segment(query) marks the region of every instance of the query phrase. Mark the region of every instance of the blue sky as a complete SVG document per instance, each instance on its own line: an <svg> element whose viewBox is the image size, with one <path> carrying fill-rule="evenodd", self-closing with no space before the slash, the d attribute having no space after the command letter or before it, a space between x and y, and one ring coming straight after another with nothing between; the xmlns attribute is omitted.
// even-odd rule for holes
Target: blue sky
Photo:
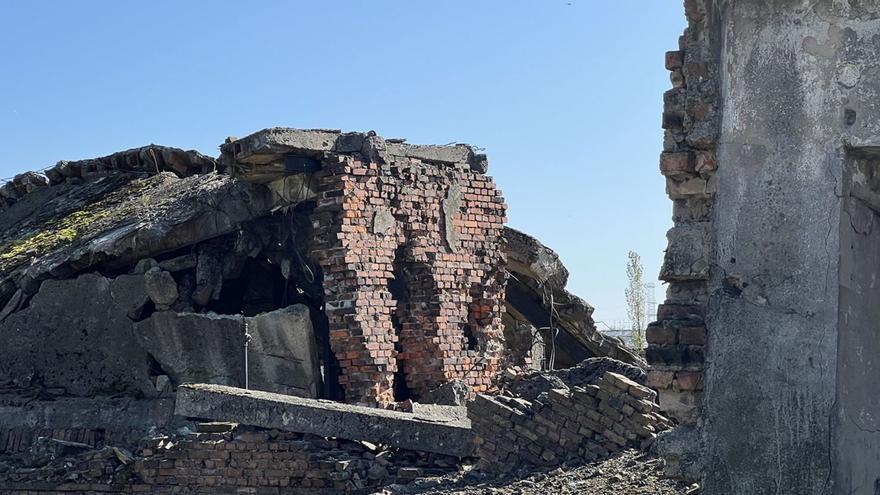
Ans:
<svg viewBox="0 0 880 495"><path fill-rule="evenodd" d="M238 3L221 1L81 2L11 0L0 3L0 17L6 20L0 34L0 115L0 177L48 166L59 160L94 157L152 142L216 154L225 136L240 136L270 126L375 130L385 137L404 137L413 143L467 142L486 149L492 174L506 195L510 225L530 233L559 252L572 273L568 288L596 307L596 320L624 320L625 254L631 249L641 253L648 279L657 279L672 209L656 164L662 141L660 122L663 92L670 87L663 63L663 52L674 49L685 22L680 2L651 0L604 2L582 0L328 1L269 1ZM664 289L658 284L656 298L661 301Z"/></svg>

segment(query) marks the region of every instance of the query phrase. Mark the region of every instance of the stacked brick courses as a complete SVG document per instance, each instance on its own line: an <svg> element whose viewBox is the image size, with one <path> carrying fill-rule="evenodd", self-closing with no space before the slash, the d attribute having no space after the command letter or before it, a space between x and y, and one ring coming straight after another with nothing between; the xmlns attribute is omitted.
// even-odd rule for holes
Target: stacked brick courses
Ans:
<svg viewBox="0 0 880 495"><path fill-rule="evenodd" d="M685 423L693 423L697 420L702 395L707 327L705 317L708 296L707 289L717 162L715 152L719 121L717 78L710 43L710 27L702 0L686 0L685 8L689 24L680 40L680 50L666 53L666 68L670 70L673 88L664 95L663 126L665 130L664 150L660 158L660 171L666 177L667 193L673 201L674 226L667 234L669 242L660 277L669 284L665 303L658 306L657 321L649 326L646 336L648 343L646 357L650 365L648 384L658 390L661 408L669 415Z"/></svg>
<svg viewBox="0 0 880 495"><path fill-rule="evenodd" d="M355 442L314 437L292 433L251 429L219 433L195 433L180 437L158 438L150 441L125 465L111 448L93 451L67 459L60 479L56 479L50 467L41 481L35 481L35 469L28 468L0 473L0 493L20 495L35 493L62 493L67 495L93 493L141 493L180 494L208 493L313 494L370 493L378 487L393 483L405 483L424 475L440 475L455 471L458 466L458 459L446 456L408 451L375 451Z"/></svg>
<svg viewBox="0 0 880 495"><path fill-rule="evenodd" d="M515 397L479 395L468 407L468 415L472 422L481 470L505 472L524 465L550 467L572 460L592 461L629 447L642 447L653 440L659 432L671 427L669 421L659 414L654 391L617 373L605 372L591 383L566 389L552 389L540 395L533 401Z"/></svg>
<svg viewBox="0 0 880 495"><path fill-rule="evenodd" d="M394 401L394 375L403 366L406 386L416 397L449 380L462 379L476 391L488 391L503 351L502 317L506 277L501 239L506 205L491 178L465 167L430 163L414 158L391 156L373 161L356 155L334 155L324 161L319 190L321 194L315 213L315 239L313 255L318 259L324 274L326 310L330 327L330 343L343 371L339 381L345 387L347 402L386 405ZM405 287L399 301L391 291L391 283Z"/></svg>

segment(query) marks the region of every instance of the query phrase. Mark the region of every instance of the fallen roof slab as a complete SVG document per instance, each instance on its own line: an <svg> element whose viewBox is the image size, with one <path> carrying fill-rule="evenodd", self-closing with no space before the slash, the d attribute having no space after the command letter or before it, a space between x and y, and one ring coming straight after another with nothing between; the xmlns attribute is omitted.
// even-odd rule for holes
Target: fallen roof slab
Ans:
<svg viewBox="0 0 880 495"><path fill-rule="evenodd" d="M200 384L185 384L177 389L176 415L218 421L229 421L248 425L316 435L385 444L400 448L464 457L473 453L473 441L469 420L439 415L433 418L408 413L357 406L322 400L317 400L218 385Z"/></svg>

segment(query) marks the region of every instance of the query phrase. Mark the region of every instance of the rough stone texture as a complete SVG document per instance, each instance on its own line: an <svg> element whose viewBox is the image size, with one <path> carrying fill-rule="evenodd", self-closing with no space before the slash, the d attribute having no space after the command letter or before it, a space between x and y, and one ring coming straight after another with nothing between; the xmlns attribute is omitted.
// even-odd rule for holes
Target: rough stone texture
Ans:
<svg viewBox="0 0 880 495"><path fill-rule="evenodd" d="M175 148L152 144L144 147L117 152L104 157L75 161L61 161L46 173L52 185L68 180L84 179L93 180L120 173L136 173L150 175L166 172L173 173L179 177L184 177L216 171L217 166L215 160L192 150L186 151Z"/></svg>
<svg viewBox="0 0 880 495"><path fill-rule="evenodd" d="M473 473L457 473L437 479L417 480L406 485L391 485L375 495L597 495L601 494L628 495L694 495L699 487L669 478L664 474L664 460L635 449L629 449L597 462L512 473L508 476L478 476Z"/></svg>
<svg viewBox="0 0 880 495"><path fill-rule="evenodd" d="M430 421L414 414L337 403L214 385L192 384L179 387L176 408L176 415L212 420L231 421L243 424L352 440L360 440L390 445L401 448L459 456L468 456L473 448L470 427L467 421L452 417L437 416Z"/></svg>
<svg viewBox="0 0 880 495"><path fill-rule="evenodd" d="M153 267L145 272L144 277L145 286L147 294L159 310L165 310L175 303L178 297L177 283L169 272L165 271L158 267Z"/></svg>
<svg viewBox="0 0 880 495"><path fill-rule="evenodd" d="M656 392L621 375L608 371L593 377L590 383L569 386L563 383L558 387L544 391L530 400L522 397L478 395L468 406L468 416L472 421L480 469L497 472L508 472L524 465L543 466L555 466L567 461L592 461L628 447L639 447L652 441L658 432L669 428L670 424L667 419L658 414L659 408L654 402Z"/></svg>
<svg viewBox="0 0 880 495"><path fill-rule="evenodd" d="M45 281L26 307L12 314L0 324L0 335L6 350L0 357L0 385L9 380L11 386L21 391L52 389L54 394L87 397L120 394L135 397L154 397L168 392L167 386L188 382L202 382L244 385L244 332L241 317L160 311L136 323L132 319L141 317L149 299L148 275L121 275L112 279L93 273L82 275L74 279ZM252 387L314 397L320 382L312 327L307 307L296 305L247 319L253 339L249 353ZM169 274L154 267L155 273ZM83 304L84 294L90 303Z"/></svg>
<svg viewBox="0 0 880 495"><path fill-rule="evenodd" d="M234 164L234 175L249 177L265 177L284 172L283 157L290 154L320 157L327 153L351 154L356 152L369 159L380 157L412 158L420 161L454 166L473 170L478 173L486 173L486 155L477 154L469 145L442 146L430 145L412 145L401 142L387 142L373 132L364 133L356 132L343 133L338 130L276 128L262 130L242 139L230 139L221 149L224 155L220 160L224 163Z"/></svg>
<svg viewBox="0 0 880 495"><path fill-rule="evenodd" d="M562 263L557 253L533 237L510 227L504 227L505 247L508 269L521 274L526 274L544 283L550 284L555 287L564 288L568 282L569 272Z"/></svg>
<svg viewBox="0 0 880 495"><path fill-rule="evenodd" d="M162 373L170 376L173 384L194 383L213 383L237 386L244 386L244 330L240 317L189 313L177 313L169 311L161 311L135 325L135 331L144 348L158 364Z"/></svg>
<svg viewBox="0 0 880 495"><path fill-rule="evenodd" d="M460 380L453 380L442 385L428 392L421 397L421 402L428 404L434 404L454 406L463 406L471 393L470 389L464 381Z"/></svg>
<svg viewBox="0 0 880 495"><path fill-rule="evenodd" d="M37 438L41 436L96 445L113 444L128 445L143 437L152 428L159 426L173 426L177 424L174 418L174 400L169 398L149 399L117 398L103 398L52 397L48 394L41 400L0 394L0 453L13 453L27 450Z"/></svg>

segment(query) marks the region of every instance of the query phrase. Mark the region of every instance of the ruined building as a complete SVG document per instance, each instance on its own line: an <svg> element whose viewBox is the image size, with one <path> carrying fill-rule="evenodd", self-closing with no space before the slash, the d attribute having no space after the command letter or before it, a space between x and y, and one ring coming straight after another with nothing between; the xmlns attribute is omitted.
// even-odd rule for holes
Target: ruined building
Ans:
<svg viewBox="0 0 880 495"><path fill-rule="evenodd" d="M198 490L209 466L177 442L203 450L212 430L175 440L156 440L156 435L193 427L190 418L240 422L274 436L281 429L306 464L275 475L271 483L254 467L244 482L250 487L289 486L319 490L366 488L366 471L382 466L362 465L359 485L334 477L331 459L358 457L364 448L349 442L369 441L399 449L405 458L445 469L457 465L432 456L468 457L474 454L474 436L461 399L474 393L498 391L502 374L572 366L590 357L610 357L641 372L642 359L594 328L591 307L565 289L568 273L554 252L530 236L506 227L504 198L487 173L487 158L468 146L417 146L367 133L272 128L240 139L227 138L217 159L194 152L152 145L90 160L63 161L43 173L25 172L0 187L0 368L0 453L15 455L11 475L0 475L0 491L25 490L36 474L28 469L46 464L45 446L84 449L89 460L111 448L131 447L139 463L108 473L74 470L78 481L60 492L82 490L81 480L112 483L120 490ZM650 394L634 387L630 401L646 414L605 432L584 429L577 435L607 453L652 437L667 424L644 399ZM247 445L273 462L282 462L288 449L236 429L235 445ZM614 400L583 399L622 418L643 413ZM256 460L221 457L212 460L234 471ZM390 483L406 477L397 471L376 476L370 484ZM163 475L150 466L172 462L178 475ZM306 435L338 438L331 448ZM234 486L239 477L226 473L217 483ZM566 457L547 449L551 462L562 462ZM602 393L631 394L626 385ZM233 440L231 430L221 430L220 439Z"/></svg>
<svg viewBox="0 0 880 495"><path fill-rule="evenodd" d="M701 480L704 493L794 493L877 493L880 453L877 350L877 262L878 160L880 116L877 112L880 10L873 2L840 1L792 2L686 0L687 27L677 50L666 54L673 87L664 96L665 143L660 163L674 207L674 221L661 277L669 283L667 297L648 333L649 384L659 390L661 408L683 423L660 444L668 460L684 475Z"/></svg>
<svg viewBox="0 0 880 495"><path fill-rule="evenodd" d="M5 301L0 329L11 353L0 362L0 371L14 386L55 389L79 396L117 393L150 398L185 381L244 386L245 333L249 336L250 380L257 389L380 405L417 397L449 381L462 380L475 392L488 390L505 354L503 318L515 349L506 355L513 365L544 361L544 345L532 360L533 341L541 342L551 296L555 296L564 331L560 361L568 366L590 356L607 355L634 363L638 359L615 341L595 331L590 315L593 309L563 289L568 274L554 253L527 235L505 228L505 203L486 171L486 157L465 146L415 146L369 134L314 130L270 129L224 144L218 161L192 152L152 146L85 161L60 163L43 174L25 173L0 189L3 200L0 297ZM513 304L505 317L505 238L512 239ZM71 321L82 331L70 332Z"/></svg>

